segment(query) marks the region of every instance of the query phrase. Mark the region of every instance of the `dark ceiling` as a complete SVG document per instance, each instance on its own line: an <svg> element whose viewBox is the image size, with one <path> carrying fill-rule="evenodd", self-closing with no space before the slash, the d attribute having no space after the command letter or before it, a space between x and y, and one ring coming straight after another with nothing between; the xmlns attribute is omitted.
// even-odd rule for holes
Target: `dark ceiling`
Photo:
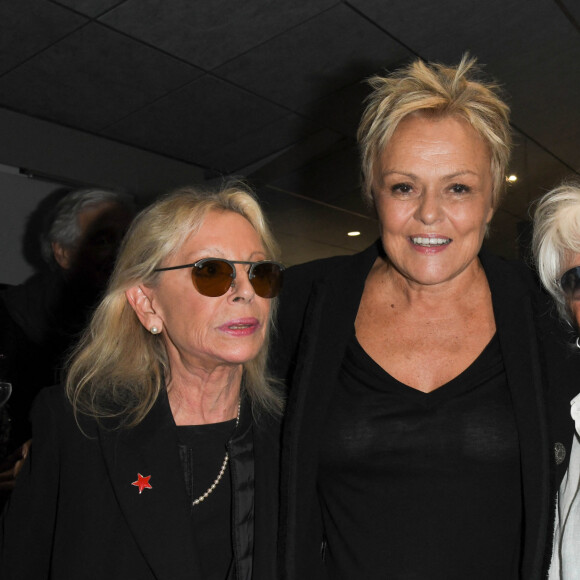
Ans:
<svg viewBox="0 0 580 580"><path fill-rule="evenodd" d="M377 226L359 200L358 161L354 136L366 90L363 80L372 74L391 68L416 57L456 64L465 50L478 58L486 74L502 83L511 106L516 145L511 170L519 176L494 220L489 245L504 255L515 255L517 230L528 217L528 204L545 190L580 169L580 1L574 0L228 0L0 0L0 107L105 137L202 167L208 180L224 175L244 176L257 186L280 240L286 262L295 263L312 257L351 252L364 248L377 235ZM348 238L345 233L355 228L363 233L359 238Z"/></svg>

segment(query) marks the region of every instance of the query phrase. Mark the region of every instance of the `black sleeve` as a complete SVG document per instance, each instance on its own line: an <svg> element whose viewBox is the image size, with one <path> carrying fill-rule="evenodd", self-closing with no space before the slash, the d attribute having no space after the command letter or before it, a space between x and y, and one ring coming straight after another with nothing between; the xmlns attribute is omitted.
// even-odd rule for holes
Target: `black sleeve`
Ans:
<svg viewBox="0 0 580 580"><path fill-rule="evenodd" d="M32 413L33 435L33 443L24 465L16 481L16 486L0 520L0 577L4 580L40 580L50 578L50 566L55 524L59 485L59 469L60 459L58 435L59 415L64 410L61 401L64 397L60 388L44 389L35 402Z"/></svg>
<svg viewBox="0 0 580 580"><path fill-rule="evenodd" d="M287 378L289 369L292 363L298 345L310 294L314 279L312 275L310 264L289 268L285 273L283 289L280 295L277 311L273 344L270 350L270 369L276 377L283 380Z"/></svg>

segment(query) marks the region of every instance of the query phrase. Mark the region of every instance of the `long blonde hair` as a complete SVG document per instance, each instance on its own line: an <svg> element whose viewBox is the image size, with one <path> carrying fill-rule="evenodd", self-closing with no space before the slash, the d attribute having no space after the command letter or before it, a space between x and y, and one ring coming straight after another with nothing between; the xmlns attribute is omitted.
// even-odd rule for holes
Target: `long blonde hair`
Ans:
<svg viewBox="0 0 580 580"><path fill-rule="evenodd" d="M181 247L187 237L200 229L206 215L212 210L231 211L244 216L258 232L269 260L278 256L278 249L258 202L246 188L236 184L215 192L190 187L182 188L155 202L136 217L124 240L105 295L95 312L89 325L69 359L66 381L66 392L75 412L99 419L114 417L118 419L118 425L132 427L140 423L152 408L170 372L167 353L163 342L151 334L142 326L125 295L125 291L138 284L154 286L160 274L154 270ZM269 329L266 340L257 357L244 365L245 389L251 399L254 416L263 411L279 413L282 407L282 399L273 380L266 372L269 339L277 300L273 299L271 307Z"/></svg>

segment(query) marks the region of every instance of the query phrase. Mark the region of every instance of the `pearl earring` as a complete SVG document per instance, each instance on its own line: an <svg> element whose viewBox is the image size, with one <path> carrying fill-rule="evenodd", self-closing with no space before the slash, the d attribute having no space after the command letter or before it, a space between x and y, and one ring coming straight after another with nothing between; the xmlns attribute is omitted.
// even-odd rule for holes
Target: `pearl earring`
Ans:
<svg viewBox="0 0 580 580"><path fill-rule="evenodd" d="M150 329L151 334L155 335L160 333L160 331L158 327L154 326L153 325Z"/></svg>

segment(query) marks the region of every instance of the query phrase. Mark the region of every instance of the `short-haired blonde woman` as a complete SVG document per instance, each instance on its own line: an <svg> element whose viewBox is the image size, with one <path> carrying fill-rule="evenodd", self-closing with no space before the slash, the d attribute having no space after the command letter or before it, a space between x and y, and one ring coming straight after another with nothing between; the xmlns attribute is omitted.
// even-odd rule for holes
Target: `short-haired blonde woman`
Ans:
<svg viewBox="0 0 580 580"><path fill-rule="evenodd" d="M486 232L500 201L510 149L508 109L495 86L479 80L474 60L465 57L456 68L416 61L402 69L370 81L373 88L359 130L365 195L379 217L380 240L361 254L313 262L287 270L280 306L280 342L276 345L278 372L288 381L289 393L283 432L280 549L283 577L294 580L363 578L472 580L540 578L551 527L553 470L561 478L567 463L560 445L570 440L568 402L556 401L549 429L546 406L555 392L576 381L579 366L565 360L564 349L553 346L560 331L526 266L513 265L480 250Z"/></svg>
<svg viewBox="0 0 580 580"><path fill-rule="evenodd" d="M281 398L265 369L273 301L281 286L283 267L275 261L276 247L255 197L236 186L214 193L185 188L155 203L137 217L125 239L107 291L73 356L66 380L66 394L60 387L42 392L33 411L33 445L4 518L0 568L2 579L187 579L222 580L260 578L271 580L274 574L276 461L275 417L281 410Z"/></svg>
<svg viewBox="0 0 580 580"><path fill-rule="evenodd" d="M561 316L576 337L576 346L580 348L578 334L580 330L580 183L569 182L562 185L544 195L537 206L534 218L533 248L535 261L542 283L554 299ZM570 441L566 441L567 448L571 448L569 465L559 489L552 556L549 574L549 580L580 580L580 393L570 400L570 414L575 423L575 430ZM580 378L576 387L576 393L580 392ZM575 356L580 358L580 352L575 351Z"/></svg>

